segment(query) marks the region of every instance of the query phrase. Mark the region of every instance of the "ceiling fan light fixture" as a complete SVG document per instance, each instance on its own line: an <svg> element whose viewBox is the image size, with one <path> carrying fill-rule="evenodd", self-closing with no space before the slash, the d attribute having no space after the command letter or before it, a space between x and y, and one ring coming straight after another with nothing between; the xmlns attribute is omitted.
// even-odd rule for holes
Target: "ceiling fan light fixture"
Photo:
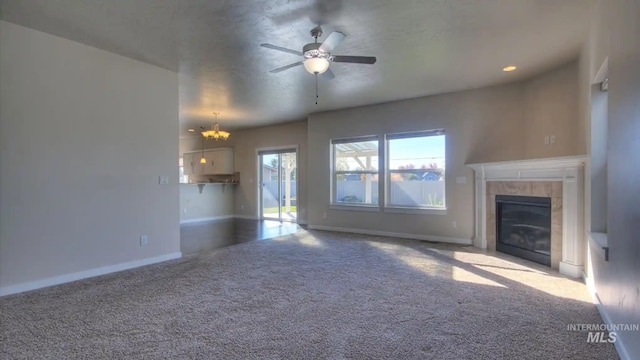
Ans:
<svg viewBox="0 0 640 360"><path fill-rule="evenodd" d="M346 36L343 32L333 31L322 43L318 43L318 39L322 36L322 28L318 26L311 30L311 35L314 39L314 42L304 45L301 51L291 49L267 43L260 44L262 47L303 57L302 61L297 62L271 70L270 73L277 73L302 65L304 66L305 70L313 75L317 75L326 74L322 77L330 81L335 77L333 73L329 68L331 62L349 63L356 64L372 64L376 63L376 58L369 56L356 56L332 55L331 53L345 40Z"/></svg>
<svg viewBox="0 0 640 360"><path fill-rule="evenodd" d="M314 74L321 74L327 71L329 68L330 63L327 59L319 57L315 57L313 58L308 58L304 60L303 64L305 68L309 73Z"/></svg>

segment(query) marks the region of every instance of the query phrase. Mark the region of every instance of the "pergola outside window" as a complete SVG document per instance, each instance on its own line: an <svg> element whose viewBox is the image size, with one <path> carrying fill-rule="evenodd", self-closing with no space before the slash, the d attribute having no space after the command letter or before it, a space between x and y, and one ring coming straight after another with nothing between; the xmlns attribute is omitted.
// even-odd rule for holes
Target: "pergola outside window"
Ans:
<svg viewBox="0 0 640 360"><path fill-rule="evenodd" d="M379 201L378 181L379 177L379 141L377 136L332 140L333 160L332 178L333 184L332 203L340 205L371 206L377 205Z"/></svg>

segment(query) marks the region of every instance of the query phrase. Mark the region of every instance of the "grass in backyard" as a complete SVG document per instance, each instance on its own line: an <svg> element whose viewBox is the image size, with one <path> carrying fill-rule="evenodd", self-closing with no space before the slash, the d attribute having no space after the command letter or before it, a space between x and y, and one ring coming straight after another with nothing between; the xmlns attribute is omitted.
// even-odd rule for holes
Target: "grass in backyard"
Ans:
<svg viewBox="0 0 640 360"><path fill-rule="evenodd" d="M269 208L264 208L264 210L263 210L265 214L278 213L278 207L271 207ZM293 206L290 206L290 212L297 212L297 208L295 205L291 205ZM283 213L287 213L286 208L285 206L282 206L281 210Z"/></svg>

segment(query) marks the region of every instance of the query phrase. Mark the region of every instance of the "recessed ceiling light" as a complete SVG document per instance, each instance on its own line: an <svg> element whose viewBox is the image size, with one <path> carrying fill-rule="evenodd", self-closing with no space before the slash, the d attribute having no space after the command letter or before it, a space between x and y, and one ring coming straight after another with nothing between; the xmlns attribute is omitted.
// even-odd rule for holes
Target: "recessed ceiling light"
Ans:
<svg viewBox="0 0 640 360"><path fill-rule="evenodd" d="M507 66L502 69L504 73L505 72L511 72L517 69L517 67L516 66L510 65L511 66Z"/></svg>
<svg viewBox="0 0 640 360"><path fill-rule="evenodd" d="M188 131L189 132L193 132L196 131L192 128L189 128Z"/></svg>

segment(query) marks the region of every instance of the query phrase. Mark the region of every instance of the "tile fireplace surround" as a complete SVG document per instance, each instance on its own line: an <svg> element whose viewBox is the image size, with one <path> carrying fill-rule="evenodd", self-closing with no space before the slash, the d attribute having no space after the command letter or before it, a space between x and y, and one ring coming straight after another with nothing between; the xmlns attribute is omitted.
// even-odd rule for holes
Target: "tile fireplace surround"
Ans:
<svg viewBox="0 0 640 360"><path fill-rule="evenodd" d="M584 164L587 158L582 156L470 164L469 165L475 172L475 229L474 246L484 249L495 250L496 237L495 230L495 195L514 195L551 197L552 203L551 266L567 276L578 278L582 276L583 268L584 239L583 222L583 202Z"/></svg>

